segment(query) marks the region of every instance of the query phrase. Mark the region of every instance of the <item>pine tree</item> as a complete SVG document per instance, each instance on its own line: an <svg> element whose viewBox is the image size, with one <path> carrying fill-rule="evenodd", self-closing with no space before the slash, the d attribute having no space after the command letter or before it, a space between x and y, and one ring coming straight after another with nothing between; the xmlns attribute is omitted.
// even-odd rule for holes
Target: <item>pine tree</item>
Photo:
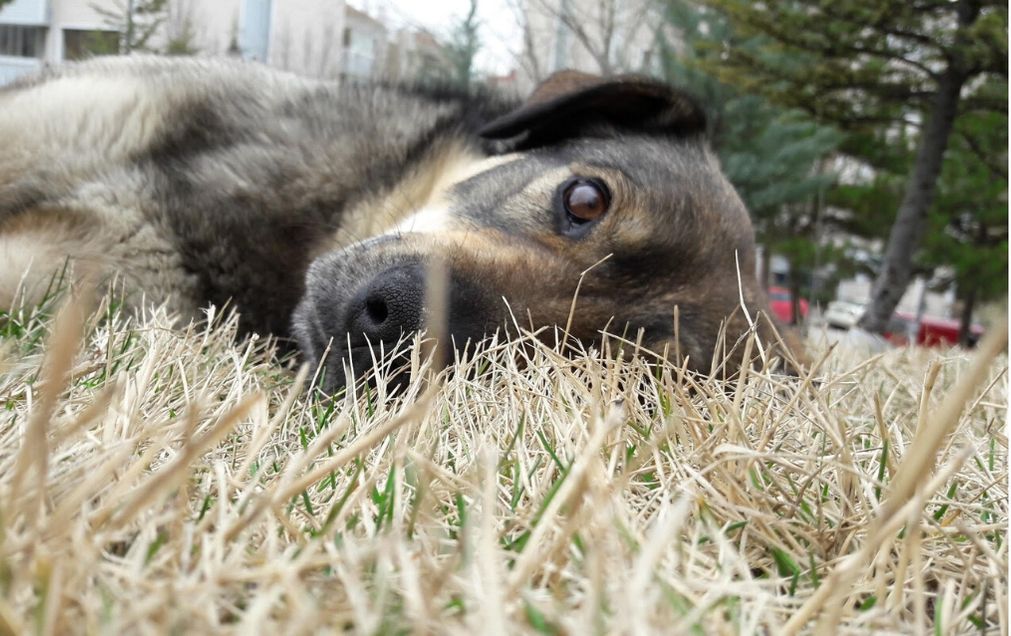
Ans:
<svg viewBox="0 0 1011 636"><path fill-rule="evenodd" d="M791 273L790 282L794 299L799 298L802 279L807 278L816 264L819 248L820 195L833 183L835 176L823 169L824 160L841 141L841 135L830 127L818 125L798 111L775 106L760 96L745 94L715 77L708 69L709 56L715 54L718 43L733 42L736 37L720 14L687 2L675 0L667 3L666 21L677 34L677 47L664 38L663 70L668 81L685 89L699 99L707 113L709 137L720 158L724 171L737 190L752 215L758 240L764 247L763 282L768 286L769 256L774 251L788 258Z"/></svg>
<svg viewBox="0 0 1011 636"><path fill-rule="evenodd" d="M1007 116L995 113L970 113L959 119L938 187L938 194L929 217L930 228L925 245L923 260L928 267L939 267L952 272L947 282L954 285L957 298L961 305L960 342L969 344L973 312L978 303L999 298L1007 294L1008 240L1007 162L1008 124Z"/></svg>
<svg viewBox="0 0 1011 636"><path fill-rule="evenodd" d="M959 112L989 111L1007 113L1007 95L992 90L995 77L1007 77L1007 5L989 0L786 0L756 3L749 0L703 0L727 17L735 32L747 38L744 45L722 48L718 63L709 66L720 78L745 90L762 94L785 106L801 109L822 121L869 138L903 137L908 129L916 130L911 137L913 152L889 235L882 267L873 287L871 305L860 324L868 330L883 332L913 273L915 251L921 246L946 151ZM866 157L873 163L876 151Z"/></svg>

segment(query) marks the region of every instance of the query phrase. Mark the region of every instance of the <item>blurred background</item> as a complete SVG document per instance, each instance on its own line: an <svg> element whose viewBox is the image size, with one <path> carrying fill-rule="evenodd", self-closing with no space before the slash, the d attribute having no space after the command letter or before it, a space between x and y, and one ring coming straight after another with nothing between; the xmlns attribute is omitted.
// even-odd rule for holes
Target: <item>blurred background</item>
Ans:
<svg viewBox="0 0 1011 636"><path fill-rule="evenodd" d="M152 54L238 57L305 75L338 81L437 82L522 97L551 72L568 67L608 75L632 72L655 76L694 93L709 114L709 135L727 174L750 209L761 248L756 275L768 288L773 311L785 321L842 333L857 324L896 343L972 344L986 328L1006 329L1007 272L1007 4L977 0L785 0L767 3L744 0L357 0L0 0L0 85L51 64L101 55Z"/></svg>

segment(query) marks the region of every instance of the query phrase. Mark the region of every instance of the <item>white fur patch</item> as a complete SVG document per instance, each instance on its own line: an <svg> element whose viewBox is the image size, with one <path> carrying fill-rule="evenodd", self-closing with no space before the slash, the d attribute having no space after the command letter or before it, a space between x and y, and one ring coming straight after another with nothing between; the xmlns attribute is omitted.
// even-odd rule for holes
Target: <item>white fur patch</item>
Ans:
<svg viewBox="0 0 1011 636"><path fill-rule="evenodd" d="M63 160L106 162L123 158L148 145L164 120L164 114L168 108L163 91L139 78L84 75L64 77L9 94L0 100L0 139L5 139L5 146L31 153L34 159L57 157Z"/></svg>
<svg viewBox="0 0 1011 636"><path fill-rule="evenodd" d="M508 153L510 154L481 158L473 157L455 164L447 173L444 180L451 186L466 180L481 173L510 162L518 160L522 157L522 153Z"/></svg>
<svg viewBox="0 0 1011 636"><path fill-rule="evenodd" d="M429 195L428 201L397 223L383 234L399 235L409 233L429 234L442 232L451 227L453 217L447 194L453 186L479 174L520 158L519 152L506 155L483 158L466 155L452 162L439 176Z"/></svg>
<svg viewBox="0 0 1011 636"><path fill-rule="evenodd" d="M444 205L435 204L425 207L399 222L388 234L421 233L436 233L446 229L450 218L449 209Z"/></svg>

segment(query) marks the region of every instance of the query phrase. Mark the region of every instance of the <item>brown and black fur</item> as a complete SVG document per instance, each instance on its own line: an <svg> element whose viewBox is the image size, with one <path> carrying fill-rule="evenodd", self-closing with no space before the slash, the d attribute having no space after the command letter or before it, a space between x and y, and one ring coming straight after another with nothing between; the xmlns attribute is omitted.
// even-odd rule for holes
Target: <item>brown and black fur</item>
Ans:
<svg viewBox="0 0 1011 636"><path fill-rule="evenodd" d="M371 361L367 348L424 326L426 275L435 260L448 272L448 331L457 343L477 340L509 321L509 311L537 325L566 325L577 283L583 277L570 334L594 342L606 325L611 332L642 333L644 343L658 351L673 343L675 306L680 316L678 349L700 370L708 370L721 323L729 321L729 339L749 329L739 303L739 280L753 317L766 303L754 280L754 234L746 211L703 140L704 116L688 97L650 80L628 77L609 80L568 72L547 80L524 104L510 104L494 97L322 83L235 62L131 58L100 60L51 71L0 90L0 134L11 151L0 154L0 279L0 303L12 303L17 287L30 296L66 256L123 277L136 298L168 302L184 316L198 316L201 306L229 303L239 311L242 330L295 338L310 363L331 345L327 366L332 389L343 383L342 360L358 373ZM560 207L560 186L573 177L597 179L610 190L612 207L599 221L573 231Z"/></svg>

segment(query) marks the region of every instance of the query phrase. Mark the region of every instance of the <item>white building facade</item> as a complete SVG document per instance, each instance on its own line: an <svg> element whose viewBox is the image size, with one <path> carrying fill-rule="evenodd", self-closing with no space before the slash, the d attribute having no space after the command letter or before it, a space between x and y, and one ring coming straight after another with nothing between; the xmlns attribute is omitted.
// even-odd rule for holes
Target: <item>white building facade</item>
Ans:
<svg viewBox="0 0 1011 636"><path fill-rule="evenodd" d="M344 78L363 80L378 76L382 70L387 49L388 33L383 23L363 12L348 6L345 11L345 21L341 40L343 64L341 71Z"/></svg>
<svg viewBox="0 0 1011 636"><path fill-rule="evenodd" d="M345 31L345 3L341 0L169 0L156 30L146 47L159 52L171 51L170 43L185 38L186 50L197 55L234 55L312 77L337 78L343 70L342 35ZM49 65L96 55L125 53L122 22L117 23L117 13L125 17L126 0L15 0L0 9L0 84Z"/></svg>

